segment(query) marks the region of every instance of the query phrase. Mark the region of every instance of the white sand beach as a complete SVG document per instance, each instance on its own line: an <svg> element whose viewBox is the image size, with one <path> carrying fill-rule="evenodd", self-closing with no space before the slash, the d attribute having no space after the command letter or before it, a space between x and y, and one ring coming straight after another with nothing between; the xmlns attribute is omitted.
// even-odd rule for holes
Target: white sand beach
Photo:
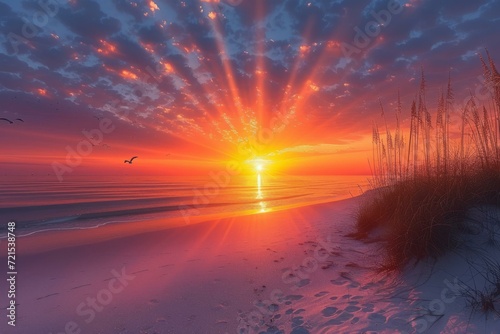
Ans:
<svg viewBox="0 0 500 334"><path fill-rule="evenodd" d="M44 233L18 239L17 318L15 327L7 326L6 321L0 323L2 333L171 333L175 334L276 333L499 333L500 323L498 316L475 314L465 307L464 299L456 294L460 286L456 279L465 280L472 271L459 255L449 255L435 263L432 275L424 263L399 275L387 276L376 272L375 267L381 262L383 253L378 242L363 242L347 237L354 227L354 217L362 196L353 199L269 213L222 219L166 230L156 226L156 231L124 236L119 225L112 225L93 230ZM50 236L51 240L86 240L85 244L55 249L44 251L44 239Z"/></svg>

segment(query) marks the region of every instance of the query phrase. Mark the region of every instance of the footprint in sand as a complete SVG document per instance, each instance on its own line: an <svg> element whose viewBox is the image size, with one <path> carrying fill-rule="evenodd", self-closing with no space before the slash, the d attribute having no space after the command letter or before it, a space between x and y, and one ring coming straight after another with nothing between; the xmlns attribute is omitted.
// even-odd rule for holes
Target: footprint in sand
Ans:
<svg viewBox="0 0 500 334"><path fill-rule="evenodd" d="M142 269L144 270L135 271L137 272L133 272L130 274L136 274L144 272L149 271L149 269Z"/></svg>
<svg viewBox="0 0 500 334"><path fill-rule="evenodd" d="M285 297L286 300L293 301L299 300L303 298L305 296L301 295L289 295Z"/></svg>
<svg viewBox="0 0 500 334"><path fill-rule="evenodd" d="M300 280L296 286L298 287L302 287L309 284L310 283L310 279L302 279L301 282Z"/></svg>
<svg viewBox="0 0 500 334"><path fill-rule="evenodd" d="M362 308L352 305L351 305L347 307L343 310L345 311L351 313L359 311Z"/></svg>
<svg viewBox="0 0 500 334"><path fill-rule="evenodd" d="M336 278L338 279L330 280L330 281L332 284L340 286L345 284L348 283L348 280L344 278L340 277Z"/></svg>
<svg viewBox="0 0 500 334"><path fill-rule="evenodd" d="M407 320L403 318L396 314L395 314L388 319L387 318L387 323L391 325L389 326L392 328L399 328L403 329L404 328L408 328L408 330L410 330L411 324L409 324Z"/></svg>
<svg viewBox="0 0 500 334"><path fill-rule="evenodd" d="M356 288L360 286L360 284L354 280L352 279L350 274L346 272L341 272L339 275L339 277L335 279L330 281L332 284L337 285L343 285L349 283L348 288Z"/></svg>
<svg viewBox="0 0 500 334"><path fill-rule="evenodd" d="M368 303L369 304L365 304L363 309L361 311L365 313L372 313L374 310L374 304Z"/></svg>
<svg viewBox="0 0 500 334"><path fill-rule="evenodd" d="M302 319L305 319L301 316L297 316L297 317L292 318L292 327L298 327L304 324L304 320Z"/></svg>
<svg viewBox="0 0 500 334"><path fill-rule="evenodd" d="M261 301L259 301L255 303L255 306L266 309L271 312L274 313L278 311L279 309L279 305L274 303L269 305Z"/></svg>
<svg viewBox="0 0 500 334"><path fill-rule="evenodd" d="M343 252L335 251L330 251L330 255L332 255L336 257L341 257L343 256L342 253Z"/></svg>
<svg viewBox="0 0 500 334"><path fill-rule="evenodd" d="M324 324L325 326L334 325L340 325L354 317L354 315L348 312L342 312L342 313L333 319L332 319L328 321Z"/></svg>
<svg viewBox="0 0 500 334"><path fill-rule="evenodd" d="M36 300L39 300L47 298L53 296L60 294L58 293L51 293L53 294L48 294L48 295L36 298Z"/></svg>
<svg viewBox="0 0 500 334"><path fill-rule="evenodd" d="M341 277L348 280L352 281L351 274L348 272L340 272L339 275Z"/></svg>
<svg viewBox="0 0 500 334"><path fill-rule="evenodd" d="M279 310L279 306L278 304L274 304L274 303L270 305L269 304L268 309L269 311L273 312L273 313L278 311Z"/></svg>
<svg viewBox="0 0 500 334"><path fill-rule="evenodd" d="M330 317L334 315L337 312L338 308L334 307L327 307L321 311L324 317Z"/></svg>
<svg viewBox="0 0 500 334"><path fill-rule="evenodd" d="M376 286L378 284L376 283L370 282L372 283L368 283L361 287L360 290L365 290L370 289Z"/></svg>
<svg viewBox="0 0 500 334"><path fill-rule="evenodd" d="M80 288L88 286L91 286L90 282L89 284L86 284L74 287L69 290L74 290Z"/></svg>
<svg viewBox="0 0 500 334"><path fill-rule="evenodd" d="M386 322L386 318L384 315L377 313L372 313L368 315L368 319L372 322L376 324L383 324Z"/></svg>
<svg viewBox="0 0 500 334"><path fill-rule="evenodd" d="M310 332L308 330L301 326L294 328L291 332L291 334L310 334Z"/></svg>
<svg viewBox="0 0 500 334"><path fill-rule="evenodd" d="M321 297L326 295L330 292L326 291L322 291L314 295L316 297Z"/></svg>
<svg viewBox="0 0 500 334"><path fill-rule="evenodd" d="M352 262L348 262L350 263L345 264L345 267L352 268L359 268L361 267L357 264Z"/></svg>
<svg viewBox="0 0 500 334"><path fill-rule="evenodd" d="M227 306L227 304L223 302L221 302L217 304L212 307L213 310L219 311L225 309Z"/></svg>
<svg viewBox="0 0 500 334"><path fill-rule="evenodd" d="M334 261L326 261L321 267L321 269L325 270L331 268L335 266L333 262Z"/></svg>
<svg viewBox="0 0 500 334"><path fill-rule="evenodd" d="M337 308L333 307L329 307L325 308L322 312L325 317L333 316L334 315L340 313L338 316L330 320L324 324L325 326L334 325L340 325L350 320L351 324L357 323L360 319L359 317L355 317L353 314L361 310L361 307L353 305L349 305L343 310L337 312ZM351 297L350 295L345 295L341 298L346 299L353 298L359 299L360 296L355 296ZM355 300L354 303L359 304Z"/></svg>
<svg viewBox="0 0 500 334"><path fill-rule="evenodd" d="M294 301L302 299L305 296L299 295L287 295L289 296L285 297L285 300L288 300L283 304L287 305L291 305L293 302Z"/></svg>
<svg viewBox="0 0 500 334"><path fill-rule="evenodd" d="M257 287L253 289L255 294L259 296L263 293L264 293L265 289L266 289L266 285L261 285L263 286Z"/></svg>

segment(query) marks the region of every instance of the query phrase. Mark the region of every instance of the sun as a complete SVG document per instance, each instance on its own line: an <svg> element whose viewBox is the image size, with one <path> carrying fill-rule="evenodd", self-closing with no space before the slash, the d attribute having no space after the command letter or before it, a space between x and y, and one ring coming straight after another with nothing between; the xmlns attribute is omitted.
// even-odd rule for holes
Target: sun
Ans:
<svg viewBox="0 0 500 334"><path fill-rule="evenodd" d="M259 174L263 172L268 170L271 163L271 161L267 159L265 159L261 157L257 157L257 158L250 159L245 161L247 166L247 171L250 172L254 171L252 172Z"/></svg>
<svg viewBox="0 0 500 334"><path fill-rule="evenodd" d="M269 163L269 160L267 160L260 158L254 158L256 159L248 160L247 159L247 164L248 162L250 168L252 168L258 173L263 172Z"/></svg>

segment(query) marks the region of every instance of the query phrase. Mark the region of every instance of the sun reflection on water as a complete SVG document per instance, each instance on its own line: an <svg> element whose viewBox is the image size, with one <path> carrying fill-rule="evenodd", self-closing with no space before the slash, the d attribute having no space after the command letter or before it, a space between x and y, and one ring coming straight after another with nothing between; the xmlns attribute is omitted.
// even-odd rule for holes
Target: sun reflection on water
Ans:
<svg viewBox="0 0 500 334"><path fill-rule="evenodd" d="M262 180L261 175L262 174L258 173L257 180L257 195L256 199L261 199L263 198L262 189Z"/></svg>
<svg viewBox="0 0 500 334"><path fill-rule="evenodd" d="M257 176L257 194L256 199L264 199L264 195L262 191L262 178L261 173L258 173ZM267 207L267 203L265 201L261 201L257 204L259 204L259 208L258 209L260 213L263 213L268 211Z"/></svg>

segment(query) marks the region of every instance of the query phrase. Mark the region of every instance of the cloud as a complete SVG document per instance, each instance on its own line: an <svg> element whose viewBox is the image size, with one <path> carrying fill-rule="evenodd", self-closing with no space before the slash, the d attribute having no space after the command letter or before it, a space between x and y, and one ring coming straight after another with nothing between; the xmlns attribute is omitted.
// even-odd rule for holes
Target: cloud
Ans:
<svg viewBox="0 0 500 334"><path fill-rule="evenodd" d="M78 114L78 119L91 119L96 113L114 117L113 109L130 111L127 126L145 135L170 133L188 142L206 145L215 152L218 142L232 146L255 135L260 127L265 127L274 119L293 119L276 137L276 146L294 146L282 153L328 154L344 147L339 141L357 139L370 130L373 122L380 115L379 98L391 109L399 91L406 110L414 97L421 69L425 70L429 88L429 101L435 101L435 93L445 84L450 70L457 96L468 90L482 71L476 54L487 47L496 60L500 54L496 28L500 10L498 1L413 0L371 39L369 45L348 58L339 47L344 43L353 44L357 27L361 29L375 17L371 14L387 8L387 1L267 0L258 5L252 1L244 1L237 7L226 3L168 0L155 2L159 9L152 10L146 1L128 2L114 0L110 2L80 1L61 5L58 12L39 33L19 45L19 52L14 55L9 41L3 36L0 52L0 95L7 100L3 113L35 115L41 127L70 136L74 128L66 129L63 122ZM4 31L22 35L23 19L39 9L33 0L21 3L0 3L0 25ZM211 12L215 13L213 20L207 15ZM38 117L47 113L52 118Z"/></svg>
<svg viewBox="0 0 500 334"><path fill-rule="evenodd" d="M110 35L118 32L121 28L121 24L119 20L113 17L106 15L101 9L99 3L89 0L88 1L78 2L78 8L70 7L72 8L60 8L60 12L57 17L67 28L77 35L83 37L85 41L95 40L99 38L105 38Z"/></svg>

